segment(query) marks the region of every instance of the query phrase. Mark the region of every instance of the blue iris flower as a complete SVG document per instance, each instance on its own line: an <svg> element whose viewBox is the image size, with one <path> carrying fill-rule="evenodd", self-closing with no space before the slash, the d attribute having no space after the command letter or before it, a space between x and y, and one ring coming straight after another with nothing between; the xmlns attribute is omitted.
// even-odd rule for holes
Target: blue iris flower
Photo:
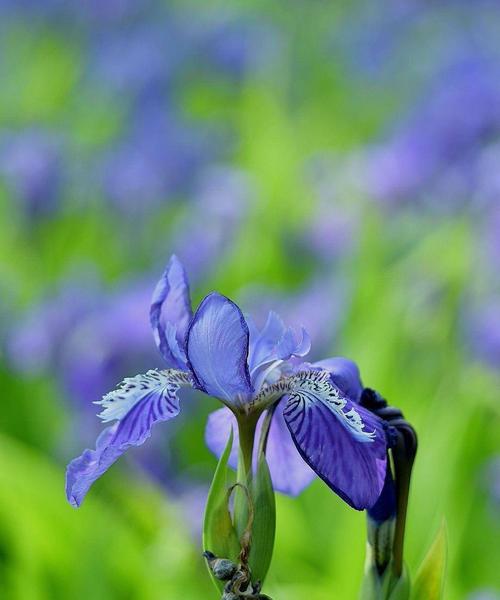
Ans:
<svg viewBox="0 0 500 600"><path fill-rule="evenodd" d="M181 387L190 386L220 400L226 406L210 416L206 433L207 445L218 455L227 441L232 425L261 417L256 434L262 426L263 415L272 413L266 452L274 488L289 494L296 494L310 482L315 474L352 507L360 510L374 506L383 488L387 466L386 437L383 421L359 404L362 390L358 367L345 358L333 358L311 364L301 360L310 350L310 339L304 329L299 333L285 326L278 316L271 312L263 329L259 331L250 319L246 319L237 305L225 296L215 292L208 294L193 315L186 273L180 261L173 255L154 292L150 314L154 337L168 368L125 379L118 388L99 401L103 411L99 415L104 422L114 422L99 435L95 450L86 450L67 466L66 496L73 506L79 506L93 483L129 448L143 444L150 435L154 424L175 418L180 412L178 392Z"/></svg>

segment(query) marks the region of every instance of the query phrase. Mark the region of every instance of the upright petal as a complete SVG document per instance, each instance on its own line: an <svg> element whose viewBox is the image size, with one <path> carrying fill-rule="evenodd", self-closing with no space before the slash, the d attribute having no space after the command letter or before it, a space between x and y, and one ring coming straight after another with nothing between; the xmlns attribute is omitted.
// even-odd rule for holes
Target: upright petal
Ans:
<svg viewBox="0 0 500 600"><path fill-rule="evenodd" d="M311 341L307 331L302 327L299 334L291 328L288 328L279 342L276 347L275 352L277 358L283 360L287 360L292 357L303 357L310 352L311 345Z"/></svg>
<svg viewBox="0 0 500 600"><path fill-rule="evenodd" d="M293 390L289 395L283 414L298 451L315 472L343 499L351 506L359 510L372 507L378 499L383 487L386 468L386 438L382 421L373 414L356 404L335 385L327 371L311 371L295 375Z"/></svg>
<svg viewBox="0 0 500 600"><path fill-rule="evenodd" d="M300 334L291 328L287 328L279 316L271 310L265 325L260 332L253 326L251 330L250 340L249 361L251 379L254 389L258 390L271 373L281 364L293 357L303 357L309 352L311 345L310 337L302 327Z"/></svg>
<svg viewBox="0 0 500 600"><path fill-rule="evenodd" d="M311 343L307 332L302 328L300 333L295 332L291 327L286 327L280 317L274 312L270 310L265 326L259 333L254 326L251 332L249 358L249 365L252 372L264 364L272 362L276 360L288 360L291 356L296 356L300 357L304 356L309 352Z"/></svg>
<svg viewBox="0 0 500 600"><path fill-rule="evenodd" d="M269 433L266 456L274 489L290 496L296 496L314 479L315 473L304 461L297 451L283 418L283 411L284 403L281 402L274 414ZM236 419L233 413L226 407L210 413L205 430L205 440L208 447L218 458L223 452L232 428L233 434L233 447L229 459L229 464L232 468L237 469L239 439ZM257 449L260 438L264 416L262 416L257 426L255 441L254 466L256 461Z"/></svg>
<svg viewBox="0 0 500 600"><path fill-rule="evenodd" d="M251 329L249 359L249 366L251 371L260 364L267 361L278 343L285 333L286 328L282 320L274 311L270 311L266 323L260 333L255 325Z"/></svg>
<svg viewBox="0 0 500 600"><path fill-rule="evenodd" d="M244 402L252 396L252 389L247 361L249 340L248 326L238 306L226 297L214 292L204 299L196 311L188 331L187 344L188 365L192 372L196 387L208 394L231 404Z"/></svg>
<svg viewBox="0 0 500 600"><path fill-rule="evenodd" d="M177 391L181 385L188 385L191 379L185 372L171 371L149 371L147 374L125 379L119 388L104 397L99 403L104 408L100 415L104 421L118 420L114 424L104 430L98 438L95 450L86 449L82 454L68 465L66 476L66 492L68 500L75 508L80 505L92 484L131 446L140 446L151 434L151 429L155 423L172 419L179 413Z"/></svg>
<svg viewBox="0 0 500 600"><path fill-rule="evenodd" d="M185 369L185 338L192 315L189 288L186 274L183 266L177 257L173 254L166 268L154 291L150 311L150 319L157 345L169 366Z"/></svg>

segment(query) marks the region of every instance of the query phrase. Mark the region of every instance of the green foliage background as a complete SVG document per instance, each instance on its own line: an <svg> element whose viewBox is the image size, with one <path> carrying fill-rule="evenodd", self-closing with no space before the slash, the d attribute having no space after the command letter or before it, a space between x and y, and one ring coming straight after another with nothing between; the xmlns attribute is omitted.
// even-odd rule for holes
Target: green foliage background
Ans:
<svg viewBox="0 0 500 600"><path fill-rule="evenodd" d="M367 198L353 197L342 199L359 214L360 228L354 251L329 268L350 279L353 291L329 354L353 357L359 362L364 382L377 389L404 411L419 433L420 445L412 487L406 545L407 561L413 574L445 517L449 536L449 562L445 597L450 600L465 598L476 588L499 586L500 520L489 499L485 463L499 448L498 373L469 358L461 339L461 302L474 280L475 222L460 211L445 218L383 210ZM79 512L69 507L64 496L64 468L68 458L57 450L71 410L52 376L20 377L0 359L1 416L0 455L0 599L37 600L211 598L214 594L201 557L199 540L191 533L178 505L158 486L124 464L117 465L94 489ZM248 283L298 291L317 269L311 257L290 249L289 241L305 229L313 216L316 199L303 177L303 162L317 151L347 152L369 142L413 94L404 56L394 86L354 78L319 44L320 32L340 23L349 7L318 2L236 4L239 11L257 12L280 24L293 40L285 60L269 73L250 76L237 85L194 75L182 91L185 111L193 120L219 119L233 127L240 141L232 163L252 174L257 191L236 241L193 291L196 300L213 288L236 299ZM83 212L68 193L64 210L32 227L25 222L15 198L5 185L0 186L0 290L5 321L51 292L72 267L91 261L109 284L148 269L153 243L165 237L165 247L188 203L167 203L139 228L124 225L100 197L91 198ZM123 116L97 89L92 99L79 97L81 58L78 42L56 25L44 26L21 18L1 41L0 126L49 125L71 133L84 153L92 153L121 129ZM277 546L266 590L276 600L355 598L363 575L365 517L349 509L318 480L297 499L277 497ZM200 404L200 415L190 423L184 450L210 469L217 463L203 446L203 427L208 408Z"/></svg>

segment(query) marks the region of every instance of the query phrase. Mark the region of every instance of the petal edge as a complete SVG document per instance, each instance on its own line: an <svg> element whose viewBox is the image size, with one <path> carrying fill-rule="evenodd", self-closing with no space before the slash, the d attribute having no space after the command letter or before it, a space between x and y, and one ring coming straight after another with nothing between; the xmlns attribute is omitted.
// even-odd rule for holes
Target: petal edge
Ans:
<svg viewBox="0 0 500 600"><path fill-rule="evenodd" d="M228 298L216 292L212 292L204 298L197 310L189 326L186 345L188 366L191 371L196 387L207 394L218 398L229 404L245 402L253 393L247 361L249 344L249 332L247 324L238 306Z"/></svg>

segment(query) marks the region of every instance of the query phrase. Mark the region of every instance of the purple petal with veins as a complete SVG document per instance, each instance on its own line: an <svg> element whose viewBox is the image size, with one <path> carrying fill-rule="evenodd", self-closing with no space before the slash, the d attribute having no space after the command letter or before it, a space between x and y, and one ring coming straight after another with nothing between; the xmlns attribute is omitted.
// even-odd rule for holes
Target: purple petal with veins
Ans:
<svg viewBox="0 0 500 600"><path fill-rule="evenodd" d="M100 416L105 422L118 419L116 423L104 430L97 440L95 450L86 449L82 454L68 465L66 476L66 492L68 500L75 507L79 506L93 483L125 452L131 447L143 444L150 437L153 424L172 419L180 413L177 392L180 385L187 382L179 380L177 373L172 375L167 372L150 371L146 374L126 379L118 389L105 396L100 403L103 408Z"/></svg>
<svg viewBox="0 0 500 600"><path fill-rule="evenodd" d="M150 318L156 342L161 352L169 366L177 367L182 369L186 369L185 341L188 328L192 315L189 287L186 272L177 257L173 255L155 289L153 295L150 312Z"/></svg>
<svg viewBox="0 0 500 600"><path fill-rule="evenodd" d="M289 394L283 414L298 451L307 463L327 484L335 492L352 507L361 510L373 506L381 493L384 483L386 468L386 438L382 422L374 415L356 404L339 390L324 372L309 372L297 375L297 384L293 392Z"/></svg>
<svg viewBox="0 0 500 600"><path fill-rule="evenodd" d="M249 336L248 327L240 310L236 304L224 296L214 292L204 298L190 324L187 336L187 346L188 366L192 373L195 381L195 387L230 404L245 403L251 396L253 391L247 364Z"/></svg>

